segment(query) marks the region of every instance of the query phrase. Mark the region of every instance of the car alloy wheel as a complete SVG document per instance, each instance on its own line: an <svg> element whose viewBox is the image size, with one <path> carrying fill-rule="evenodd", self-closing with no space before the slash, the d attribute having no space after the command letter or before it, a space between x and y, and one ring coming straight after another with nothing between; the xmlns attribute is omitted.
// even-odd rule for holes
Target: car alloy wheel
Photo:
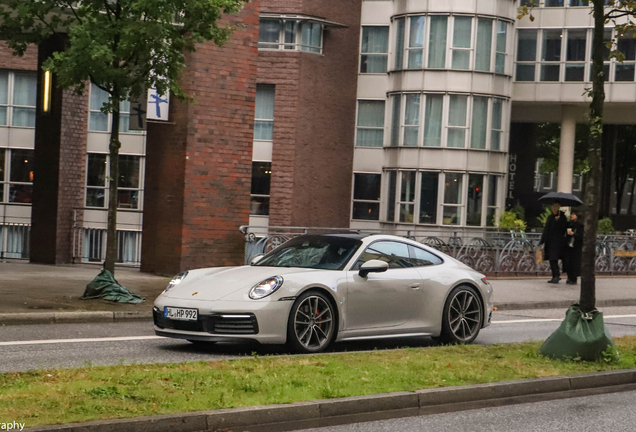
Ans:
<svg viewBox="0 0 636 432"><path fill-rule="evenodd" d="M483 306L478 294L474 288L467 286L459 286L452 290L445 304L441 333L439 339L443 343L470 343L474 341L478 334L481 328L483 320Z"/></svg>
<svg viewBox="0 0 636 432"><path fill-rule="evenodd" d="M329 345L334 337L336 320L333 306L327 297L322 293L315 291L311 291L303 294L297 299L292 308L288 325L288 341L295 352L314 353L324 351Z"/></svg>

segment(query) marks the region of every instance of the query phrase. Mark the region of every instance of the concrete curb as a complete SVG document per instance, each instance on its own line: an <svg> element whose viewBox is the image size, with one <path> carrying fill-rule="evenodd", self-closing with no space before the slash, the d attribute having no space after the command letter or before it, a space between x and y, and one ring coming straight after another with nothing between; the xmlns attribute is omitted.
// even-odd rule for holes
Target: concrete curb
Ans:
<svg viewBox="0 0 636 432"><path fill-rule="evenodd" d="M5 325L40 324L83 323L104 322L115 322L133 320L152 320L152 311L95 311L93 312L44 312L22 313L6 313L0 314L0 326Z"/></svg>
<svg viewBox="0 0 636 432"><path fill-rule="evenodd" d="M401 392L287 404L216 410L181 414L98 421L76 424L28 428L27 431L101 432L142 432L146 431L163 432L238 431L281 431L410 416L422 415L538 401L557 399L636 389L636 370L622 370L596 373L464 386L427 389L411 392Z"/></svg>
<svg viewBox="0 0 636 432"><path fill-rule="evenodd" d="M539 302L498 303L496 301L494 304L498 311L509 310L547 309L561 309L559 308L567 309L573 304L578 302L578 300L563 300L559 301ZM606 307L636 306L636 299L612 299L610 300L597 300L596 303L597 308Z"/></svg>
<svg viewBox="0 0 636 432"><path fill-rule="evenodd" d="M117 322L135 320L152 320L152 311L93 311L91 312L39 312L17 313L0 313L0 326L13 325L36 324L86 323L101 322ZM566 309L577 301L575 300L570 301L565 300L561 301L539 302L495 303L494 304L498 311L509 310L552 309ZM614 299L610 300L597 300L596 305L600 307L636 306L636 299Z"/></svg>

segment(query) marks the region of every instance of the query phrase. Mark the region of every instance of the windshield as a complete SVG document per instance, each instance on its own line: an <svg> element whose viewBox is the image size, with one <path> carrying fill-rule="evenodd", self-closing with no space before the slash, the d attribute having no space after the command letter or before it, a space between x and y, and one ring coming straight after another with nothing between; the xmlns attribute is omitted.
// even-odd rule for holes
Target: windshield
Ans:
<svg viewBox="0 0 636 432"><path fill-rule="evenodd" d="M301 236L288 241L255 264L257 266L280 267L294 267L333 270L342 270L351 257L361 244L360 240L352 238L331 236Z"/></svg>

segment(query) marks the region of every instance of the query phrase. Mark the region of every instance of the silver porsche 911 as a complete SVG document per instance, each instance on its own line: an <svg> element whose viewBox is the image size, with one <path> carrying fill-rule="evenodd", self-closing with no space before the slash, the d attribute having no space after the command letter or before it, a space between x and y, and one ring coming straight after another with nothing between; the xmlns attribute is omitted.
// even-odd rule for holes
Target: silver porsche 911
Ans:
<svg viewBox="0 0 636 432"><path fill-rule="evenodd" d="M334 341L411 336L430 336L444 343L470 343L476 338L481 328L489 325L492 311L492 289L485 276L444 254L414 241L387 235L328 234L296 237L263 257L254 258L251 266L207 268L187 271L176 276L154 303L155 334L197 342L242 341L254 340L264 344L288 344L294 351L308 353L322 352Z"/></svg>

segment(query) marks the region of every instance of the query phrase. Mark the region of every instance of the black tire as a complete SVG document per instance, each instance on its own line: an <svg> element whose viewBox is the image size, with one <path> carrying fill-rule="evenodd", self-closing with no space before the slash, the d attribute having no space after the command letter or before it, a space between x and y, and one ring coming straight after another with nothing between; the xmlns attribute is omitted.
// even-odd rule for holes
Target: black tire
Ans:
<svg viewBox="0 0 636 432"><path fill-rule="evenodd" d="M452 290L446 300L442 318L442 327L440 336L432 339L443 344L469 344L473 342L478 335L483 323L484 311L484 307L476 290L472 286L461 285Z"/></svg>
<svg viewBox="0 0 636 432"><path fill-rule="evenodd" d="M310 290L305 292L298 297L292 306L288 320L287 331L287 343L291 350L297 353L318 353L324 351L332 342L336 337L337 315L336 310L327 296L319 291Z"/></svg>

